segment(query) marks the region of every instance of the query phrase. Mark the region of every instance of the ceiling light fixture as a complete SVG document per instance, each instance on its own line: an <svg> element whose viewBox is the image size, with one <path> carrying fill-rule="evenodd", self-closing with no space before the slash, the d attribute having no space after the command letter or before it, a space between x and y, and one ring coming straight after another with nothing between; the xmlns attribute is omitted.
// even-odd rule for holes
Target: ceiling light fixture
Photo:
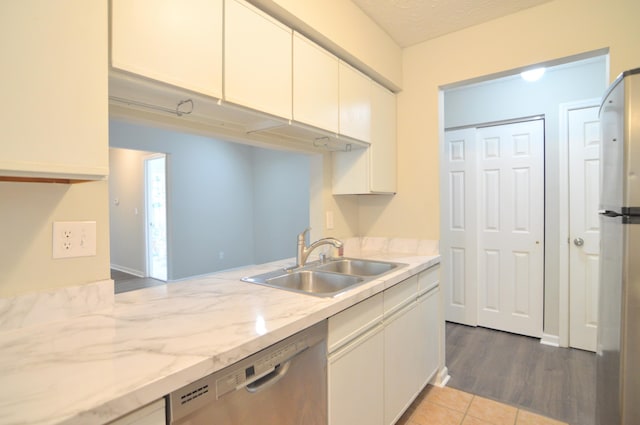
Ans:
<svg viewBox="0 0 640 425"><path fill-rule="evenodd" d="M523 79L528 82L533 82L539 80L544 74L546 69L543 67L539 67L541 68L537 68L521 72L520 74L522 79Z"/></svg>

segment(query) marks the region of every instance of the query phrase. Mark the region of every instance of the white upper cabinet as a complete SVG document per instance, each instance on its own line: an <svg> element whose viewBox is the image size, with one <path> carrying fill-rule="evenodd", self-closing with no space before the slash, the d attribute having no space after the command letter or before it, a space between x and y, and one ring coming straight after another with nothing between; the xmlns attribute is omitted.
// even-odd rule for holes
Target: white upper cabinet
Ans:
<svg viewBox="0 0 640 425"><path fill-rule="evenodd" d="M294 33L293 44L293 120L335 133L339 133L339 59L298 33Z"/></svg>
<svg viewBox="0 0 640 425"><path fill-rule="evenodd" d="M396 109L396 95L376 83L372 83L371 124L370 171L370 191L378 193L395 193L397 189L397 162L396 131L397 126Z"/></svg>
<svg viewBox="0 0 640 425"><path fill-rule="evenodd" d="M227 101L276 116L288 119L292 119L292 30L256 8L241 0L226 0L225 5L224 70L225 74L224 97Z"/></svg>
<svg viewBox="0 0 640 425"><path fill-rule="evenodd" d="M66 180L92 180L104 178L108 173L108 2L79 0L51 1L22 0L0 2L0 42L2 77L0 84L3 100L0 104L0 128L3 136L0 145L0 178L12 180L31 178Z"/></svg>
<svg viewBox="0 0 640 425"><path fill-rule="evenodd" d="M352 138L366 142L371 142L371 80L366 76L343 62L340 62L339 69L339 102L340 112L339 133Z"/></svg>
<svg viewBox="0 0 640 425"><path fill-rule="evenodd" d="M371 145L365 150L356 150L349 152L332 152L333 179L332 194L369 194L373 193L386 194L394 194L397 190L396 105L396 95L374 82L370 82L371 102Z"/></svg>
<svg viewBox="0 0 640 425"><path fill-rule="evenodd" d="M222 98L222 0L112 0L111 63L113 67L217 98Z"/></svg>

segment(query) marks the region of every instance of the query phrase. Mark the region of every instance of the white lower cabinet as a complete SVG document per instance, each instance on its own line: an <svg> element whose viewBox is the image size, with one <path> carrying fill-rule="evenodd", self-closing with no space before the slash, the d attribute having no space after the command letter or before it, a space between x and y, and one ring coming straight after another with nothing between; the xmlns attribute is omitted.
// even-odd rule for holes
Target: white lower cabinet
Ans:
<svg viewBox="0 0 640 425"><path fill-rule="evenodd" d="M439 371L440 366L444 366L445 349L444 348L444 320L442 296L439 280L440 266L434 266L418 274L418 309L420 317L419 323L421 327L420 334L426 337L418 339L416 349L420 351L420 355L423 360L420 364L420 368L416 371L423 386L430 382Z"/></svg>
<svg viewBox="0 0 640 425"><path fill-rule="evenodd" d="M383 376L381 372L383 365L383 327L379 325L336 352L329 355L328 362L328 381L329 395L328 400L329 416L329 425L349 425L358 424L383 425Z"/></svg>
<svg viewBox="0 0 640 425"><path fill-rule="evenodd" d="M379 293L329 318L328 327L328 411L329 425L347 425L358 424L383 425L383 376L381 372L383 368L384 345L382 324L383 308L383 294Z"/></svg>
<svg viewBox="0 0 640 425"><path fill-rule="evenodd" d="M166 399L162 398L126 415L121 417L110 423L107 425L166 425L165 400Z"/></svg>
<svg viewBox="0 0 640 425"><path fill-rule="evenodd" d="M438 371L440 367L444 323L440 313L440 291L438 277L438 265L409 278L380 293L329 318L328 354L329 425L365 424L376 425L391 425L395 423L419 393Z"/></svg>
<svg viewBox="0 0 640 425"><path fill-rule="evenodd" d="M399 312L385 324L384 331L384 425L393 425L410 404L421 389L416 371L420 364L419 352L413 347L420 343L419 330L420 315L415 302L408 307Z"/></svg>
<svg viewBox="0 0 640 425"><path fill-rule="evenodd" d="M439 357L440 347L438 342L441 325L439 323L440 312L439 308L440 288L436 287L423 294L419 295L417 304L418 326L420 327L419 334L425 336L416 340L416 350L419 354L420 361L416 374L419 380L419 385L422 389L427 383L429 383L438 370L440 360Z"/></svg>
<svg viewBox="0 0 640 425"><path fill-rule="evenodd" d="M421 318L417 306L417 276L413 276L384 292L384 425L393 425L403 413L421 389L416 371L421 366L420 352L414 348L423 337L420 333L421 329L420 322Z"/></svg>

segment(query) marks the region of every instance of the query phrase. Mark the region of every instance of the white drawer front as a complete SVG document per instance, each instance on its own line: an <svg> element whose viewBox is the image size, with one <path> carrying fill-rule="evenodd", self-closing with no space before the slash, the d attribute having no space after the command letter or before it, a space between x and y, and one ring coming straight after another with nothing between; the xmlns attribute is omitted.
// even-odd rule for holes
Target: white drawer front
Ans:
<svg viewBox="0 0 640 425"><path fill-rule="evenodd" d="M417 275L415 275L384 291L384 315L387 316L407 303L411 300L415 300L417 297Z"/></svg>
<svg viewBox="0 0 640 425"><path fill-rule="evenodd" d="M429 269L423 271L418 274L418 292L421 294L426 292L437 285L439 282L440 267L438 265L430 267Z"/></svg>
<svg viewBox="0 0 640 425"><path fill-rule="evenodd" d="M328 323L328 350L330 353L342 346L373 327L382 320L383 310L383 294L380 293L357 304L329 318Z"/></svg>

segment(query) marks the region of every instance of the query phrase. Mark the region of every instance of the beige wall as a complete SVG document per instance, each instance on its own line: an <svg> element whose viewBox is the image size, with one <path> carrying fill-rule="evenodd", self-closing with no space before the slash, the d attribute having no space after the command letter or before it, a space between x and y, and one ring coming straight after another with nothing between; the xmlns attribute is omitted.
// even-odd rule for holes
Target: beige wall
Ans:
<svg viewBox="0 0 640 425"><path fill-rule="evenodd" d="M108 189L107 182L80 183L71 185L61 184L0 182L0 227L3 240L0 244L0 297L10 296L43 289L59 288L71 285L79 285L109 278ZM93 257L58 259L52 259L52 222L57 221L82 221L89 220L97 222L97 255Z"/></svg>
<svg viewBox="0 0 640 425"><path fill-rule="evenodd" d="M350 238L359 235L358 220L358 196L333 196L331 191L332 179L332 172L331 155L328 151L323 154L314 156L316 160L312 164L311 193L310 224L312 230L310 237L312 241L324 237ZM334 229L326 229L326 212L332 212L334 219Z"/></svg>
<svg viewBox="0 0 640 425"><path fill-rule="evenodd" d="M403 89L398 98L398 194L392 199L381 196L361 197L359 203L359 227L361 235L412 237L428 239L439 239L439 189L438 166L440 128L439 123L439 88L445 85L486 76L601 49L610 49L610 73L612 80L623 70L640 66L640 25L636 24L640 13L640 2L633 0L598 1L592 0L557 0L534 8L407 48L403 54ZM557 335L559 326L558 283L557 270L547 270L545 293L545 332Z"/></svg>

